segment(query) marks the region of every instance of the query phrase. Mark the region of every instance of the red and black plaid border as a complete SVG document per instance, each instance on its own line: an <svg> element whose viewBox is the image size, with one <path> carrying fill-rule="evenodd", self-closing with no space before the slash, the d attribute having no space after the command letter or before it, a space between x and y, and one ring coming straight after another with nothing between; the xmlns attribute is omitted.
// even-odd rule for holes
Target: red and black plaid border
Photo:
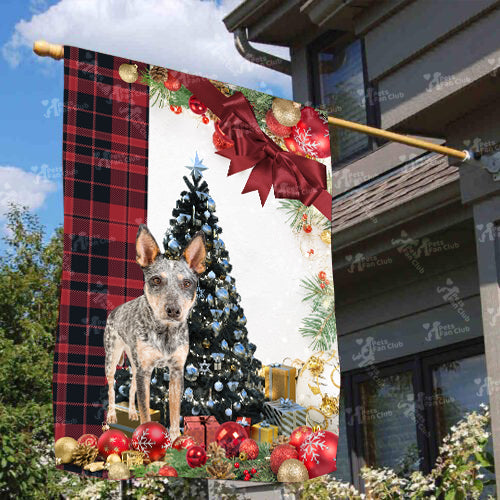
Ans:
<svg viewBox="0 0 500 500"><path fill-rule="evenodd" d="M119 76L118 69L122 63L137 64L139 71L145 68L143 64L91 51L65 46L64 134L63 140L64 196L64 251L58 335L55 352L53 384L55 437L70 436L77 438L84 433L99 434L105 416L102 402L107 398L104 364L103 332L108 312L122 303L141 295L143 287L143 276L135 261L135 237L138 225L146 221L147 196L148 134L149 87L139 83L127 84Z"/></svg>

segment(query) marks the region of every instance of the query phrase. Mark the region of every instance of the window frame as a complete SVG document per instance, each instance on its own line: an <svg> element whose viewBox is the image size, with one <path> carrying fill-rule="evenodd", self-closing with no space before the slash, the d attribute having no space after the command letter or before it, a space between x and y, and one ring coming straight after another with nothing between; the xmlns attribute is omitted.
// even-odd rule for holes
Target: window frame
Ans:
<svg viewBox="0 0 500 500"><path fill-rule="evenodd" d="M361 408L360 383L373 378L369 372L376 366L378 376L384 377L410 370L412 374L412 378L415 401L418 401L418 394L423 393L425 398L433 395L432 367L449 361L458 360L485 353L483 336L462 342L418 353L382 363L342 373L341 384L344 402L345 430L347 437L349 464L352 484L360 491L364 491L364 484L360 477L360 470L366 464L365 459L363 433L363 424L360 420L361 412L356 412L356 408ZM424 404L424 409L415 404L415 423L420 462L420 470L425 474L429 473L433 466L438 455L438 437L433 412L434 406ZM349 414L354 417L348 419ZM423 428L419 423L423 423Z"/></svg>
<svg viewBox="0 0 500 500"><path fill-rule="evenodd" d="M336 30L330 30L325 33L313 41L307 48L308 68L309 74L313 76L309 79L309 92L313 105L320 108L322 107L321 98L321 88L319 68L319 53L326 48L340 48L345 47L359 39L361 43L361 57L363 72L363 78L365 97L369 95L377 95L378 87L376 83L369 81L364 38L354 36L353 34ZM334 171L358 159L375 150L386 142L385 140L369 135L368 138L368 146L336 162L333 166ZM376 127L380 127L381 120L380 115L380 105L378 99L366 99L365 102L367 125Z"/></svg>

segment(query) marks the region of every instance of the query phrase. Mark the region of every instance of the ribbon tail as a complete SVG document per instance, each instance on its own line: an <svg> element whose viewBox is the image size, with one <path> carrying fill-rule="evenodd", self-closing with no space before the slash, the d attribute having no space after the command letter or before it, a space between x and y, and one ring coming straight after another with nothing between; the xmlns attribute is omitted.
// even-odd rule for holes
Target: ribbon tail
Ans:
<svg viewBox="0 0 500 500"><path fill-rule="evenodd" d="M332 220L332 195L328 191L323 190L315 199L312 204L330 221Z"/></svg>
<svg viewBox="0 0 500 500"><path fill-rule="evenodd" d="M256 165L252 170L245 186L242 192L242 194L257 190L258 191L262 206L264 206L270 191L273 182L272 173L272 167L269 163L264 161Z"/></svg>

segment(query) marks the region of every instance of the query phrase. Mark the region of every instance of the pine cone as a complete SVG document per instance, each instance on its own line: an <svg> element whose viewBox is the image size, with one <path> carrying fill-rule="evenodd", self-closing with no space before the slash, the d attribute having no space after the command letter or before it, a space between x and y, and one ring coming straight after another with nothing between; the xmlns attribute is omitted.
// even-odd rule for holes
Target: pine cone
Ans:
<svg viewBox="0 0 500 500"><path fill-rule="evenodd" d="M207 455L213 460L223 459L226 458L226 453L225 449L220 446L215 442L213 442L208 445L207 451Z"/></svg>
<svg viewBox="0 0 500 500"><path fill-rule="evenodd" d="M205 113L207 117L211 120L215 122L219 120L219 119L215 113L214 113L209 109L207 109L207 111Z"/></svg>
<svg viewBox="0 0 500 500"><path fill-rule="evenodd" d="M278 446L284 444L289 444L289 437L284 435L280 435L277 439L272 442L270 446L270 452L271 452Z"/></svg>
<svg viewBox="0 0 500 500"><path fill-rule="evenodd" d="M206 467L207 471L211 479L234 479L235 475L232 471L232 464L229 462L221 460L216 460Z"/></svg>
<svg viewBox="0 0 500 500"><path fill-rule="evenodd" d="M218 81L214 80L210 80L211 83L222 93L227 97L231 96L233 94L232 93L229 87L225 83Z"/></svg>
<svg viewBox="0 0 500 500"><path fill-rule="evenodd" d="M156 82L162 82L166 80L168 76L168 72L165 68L157 66L152 66L150 70L150 77Z"/></svg>
<svg viewBox="0 0 500 500"><path fill-rule="evenodd" d="M73 453L73 457L72 460L74 464L83 467L94 462L98 454L98 449L92 446L83 444L78 444L76 448Z"/></svg>

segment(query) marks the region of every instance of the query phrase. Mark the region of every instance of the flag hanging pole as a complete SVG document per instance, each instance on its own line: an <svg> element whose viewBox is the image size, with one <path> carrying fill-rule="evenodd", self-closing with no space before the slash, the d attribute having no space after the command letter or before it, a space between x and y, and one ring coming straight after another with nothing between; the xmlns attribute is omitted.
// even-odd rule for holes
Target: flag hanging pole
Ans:
<svg viewBox="0 0 500 500"><path fill-rule="evenodd" d="M415 147L460 159L462 161L470 160L472 158L471 153L465 150L462 151L455 149L439 145L426 141L410 137L400 134L369 126L329 116L328 120L329 124L358 132L383 138ZM57 44L51 44L43 40L34 41L33 50L37 55L44 57L45 56L58 60L64 58L64 46Z"/></svg>
<svg viewBox="0 0 500 500"><path fill-rule="evenodd" d="M329 116L328 119L329 124L358 132L383 138L415 147L457 158L463 161L471 159L471 154L466 150L462 151L415 138L373 127Z"/></svg>
<svg viewBox="0 0 500 500"><path fill-rule="evenodd" d="M64 57L64 46L57 44L51 44L43 40L39 40L34 42L33 47L33 51L38 55L42 57L48 56L54 59L59 60Z"/></svg>

